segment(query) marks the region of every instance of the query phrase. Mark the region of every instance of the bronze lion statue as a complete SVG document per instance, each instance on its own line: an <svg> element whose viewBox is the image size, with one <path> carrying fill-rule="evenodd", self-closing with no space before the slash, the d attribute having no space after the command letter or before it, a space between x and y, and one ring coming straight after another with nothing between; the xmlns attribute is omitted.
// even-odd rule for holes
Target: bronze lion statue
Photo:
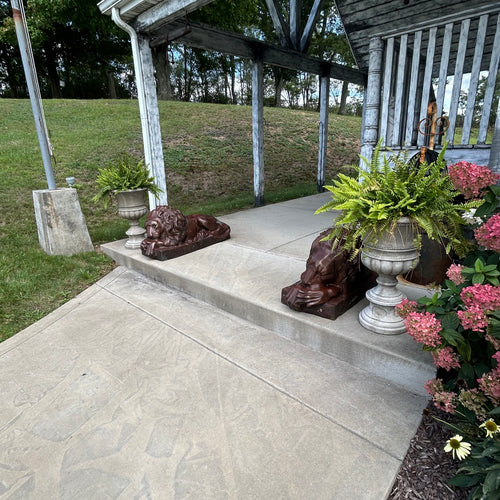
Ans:
<svg viewBox="0 0 500 500"><path fill-rule="evenodd" d="M349 252L342 249L342 239L336 246L332 246L332 241L326 239L331 230L325 230L312 243L305 271L301 274L300 281L282 289L281 302L294 310L313 314L330 319L335 319L346 311L362 298L367 290L375 285L376 274L366 268L359 259L351 260Z"/></svg>
<svg viewBox="0 0 500 500"><path fill-rule="evenodd" d="M182 212L167 205L157 207L149 212L145 223L146 237L141 244L141 250L144 255L161 260L175 257L224 240L230 238L230 229L228 225L209 215L197 214L185 216Z"/></svg>

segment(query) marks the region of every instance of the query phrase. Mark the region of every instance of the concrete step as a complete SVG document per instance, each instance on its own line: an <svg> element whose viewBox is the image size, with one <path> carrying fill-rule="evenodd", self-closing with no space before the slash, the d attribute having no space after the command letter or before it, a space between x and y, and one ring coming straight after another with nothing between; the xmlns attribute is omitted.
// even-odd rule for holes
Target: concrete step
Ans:
<svg viewBox="0 0 500 500"><path fill-rule="evenodd" d="M281 289L297 281L304 270L311 243L319 233L330 225L331 218L328 214L314 215L314 210L328 200L323 194L236 213L220 218L231 226L231 239L172 260L158 261L143 256L139 250L125 249L123 240L102 245L104 252L121 265L190 295L207 303L314 350L338 359L364 371L383 378L417 394L425 394L423 384L436 373L429 353L425 353L408 335L384 336L367 331L358 323L358 312L367 304L364 300L334 321L303 313L293 311L280 302Z"/></svg>

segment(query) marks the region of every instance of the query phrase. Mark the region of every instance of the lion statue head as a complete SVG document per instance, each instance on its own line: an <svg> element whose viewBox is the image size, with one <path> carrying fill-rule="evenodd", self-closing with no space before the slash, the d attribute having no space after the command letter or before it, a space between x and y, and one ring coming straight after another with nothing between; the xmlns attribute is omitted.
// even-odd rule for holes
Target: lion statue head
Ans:
<svg viewBox="0 0 500 500"><path fill-rule="evenodd" d="M187 234L188 220L179 210L174 209L169 206L158 206L148 214L145 224L146 233L148 239L158 240L161 245L170 246L181 244L185 241Z"/></svg>

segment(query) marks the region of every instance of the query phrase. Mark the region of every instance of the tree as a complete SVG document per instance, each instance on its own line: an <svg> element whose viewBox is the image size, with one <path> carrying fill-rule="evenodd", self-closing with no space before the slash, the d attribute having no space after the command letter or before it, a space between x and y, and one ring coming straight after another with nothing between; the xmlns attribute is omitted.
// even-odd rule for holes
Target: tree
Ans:
<svg viewBox="0 0 500 500"><path fill-rule="evenodd" d="M127 35L116 26L108 17L101 14L94 0L24 0L27 22L43 95L53 97L78 97L91 98L127 94L128 90L117 83L122 72L130 67L130 46ZM9 64L6 58L10 54L20 62L10 9L10 2L0 0L0 67L2 67L0 88L9 88L12 94L19 93L15 82L21 78L22 67L19 63Z"/></svg>

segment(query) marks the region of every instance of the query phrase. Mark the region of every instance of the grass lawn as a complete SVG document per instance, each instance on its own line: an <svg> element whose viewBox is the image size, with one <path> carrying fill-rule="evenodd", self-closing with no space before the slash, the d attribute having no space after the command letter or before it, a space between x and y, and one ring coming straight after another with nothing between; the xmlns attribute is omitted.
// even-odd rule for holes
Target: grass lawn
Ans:
<svg viewBox="0 0 500 500"><path fill-rule="evenodd" d="M31 191L47 188L30 102L26 100L0 99L0 341L5 340L70 299L110 271L114 265L99 249L99 243L123 238L129 223L118 218L114 204L106 209L90 200L97 191L95 180L99 169L125 151L142 156L142 141L138 103L132 100L108 101L44 100L45 113L57 164L54 169L57 187L66 187L65 177L75 176L80 202L96 251L70 257L45 255L39 245ZM196 103L160 102L160 110L166 167L169 204L187 214L197 212L217 215L251 207L253 202L253 167L251 133L251 107L211 105ZM319 113L265 107L265 177L266 201L274 202L315 193ZM361 118L330 115L327 176L328 181L346 165L358 162Z"/></svg>

